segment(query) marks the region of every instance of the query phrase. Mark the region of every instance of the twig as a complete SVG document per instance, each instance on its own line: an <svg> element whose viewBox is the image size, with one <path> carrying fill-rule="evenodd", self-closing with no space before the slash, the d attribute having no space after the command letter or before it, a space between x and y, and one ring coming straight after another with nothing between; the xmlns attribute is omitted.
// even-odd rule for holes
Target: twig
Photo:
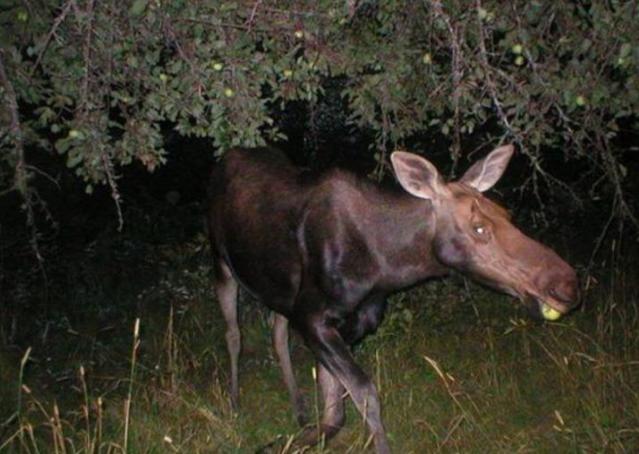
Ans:
<svg viewBox="0 0 639 454"><path fill-rule="evenodd" d="M43 259L40 253L37 235L32 199L32 190L28 185L28 175L24 152L24 137L20 122L17 98L13 85L7 75L4 64L4 50L0 48L0 82L4 86L6 103L10 117L10 131L16 157L16 162L13 188L20 193L24 201L24 208L27 218L26 223L31 232L30 243L35 256L40 266L43 271L42 265Z"/></svg>
<svg viewBox="0 0 639 454"><path fill-rule="evenodd" d="M361 4L358 0L347 0L347 7L349 12L348 17L349 15L349 20L352 20Z"/></svg>
<svg viewBox="0 0 639 454"><path fill-rule="evenodd" d="M594 264L595 258L608 232L610 226L615 217L616 213L616 203L613 203L608 219L604 225L600 234L597 239L589 260L589 262L586 268L587 274L589 274Z"/></svg>
<svg viewBox="0 0 639 454"><path fill-rule="evenodd" d="M111 190L111 196L115 204L118 217L118 231L121 231L123 227L123 216L121 206L121 199L117 184L115 180L115 176L113 172L113 167L112 162L110 158L103 149L101 156L105 172L109 186Z"/></svg>
<svg viewBox="0 0 639 454"><path fill-rule="evenodd" d="M133 385L136 363L137 353L140 343L139 337L140 319L136 318L134 325L133 342L131 357L131 365L129 377L129 384L127 396L125 400L125 405L124 412L125 410L124 436L123 443L124 453L128 452L129 431L130 415L131 405L132 401Z"/></svg>
<svg viewBox="0 0 639 454"><path fill-rule="evenodd" d="M83 48L84 68L84 76L82 84L81 97L81 101L78 106L79 115L85 120L89 119L91 114L90 109L89 98L91 94L89 85L91 80L91 50L93 34L94 0L89 0L85 13L87 19L85 40ZM121 231L123 227L123 218L121 206L121 199L114 173L112 161L106 149L102 148L100 154L107 182L111 190L111 195L116 207L118 218L118 231Z"/></svg>
<svg viewBox="0 0 639 454"><path fill-rule="evenodd" d="M53 184L60 190L61 190L59 183L56 179L46 172L33 165L29 164L25 164L25 169L27 169L36 173L40 175L51 182Z"/></svg>
<svg viewBox="0 0 639 454"><path fill-rule="evenodd" d="M602 151L602 157L604 170L608 176L608 180L612 182L614 189L614 196L610 214L600 234L597 239L587 267L588 273L592 267L596 256L600 249L614 219L617 217L622 224L625 218L629 219L635 229L639 229L639 221L635 216L631 207L627 204L622 186L622 181L623 177L619 174L618 162L613 156L609 146L609 142L607 138L604 134L597 134L597 138L599 142L599 147ZM621 229L619 233L619 239L622 236Z"/></svg>
<svg viewBox="0 0 639 454"><path fill-rule="evenodd" d="M171 21L167 20L165 23L164 30L166 34L168 39L174 44L180 58L187 64L190 69L191 74L197 86L196 90L201 97L201 89L203 86L200 75L197 70L196 66L191 58L187 55L182 47L178 38L173 28Z"/></svg>
<svg viewBox="0 0 639 454"><path fill-rule="evenodd" d="M90 59L91 55L92 27L93 15L93 10L94 0L89 0L86 11L87 21L87 26L85 41L83 49L84 67L84 76L82 86L82 101L78 108L82 108L87 115L88 111L89 85L89 81L91 70Z"/></svg>
<svg viewBox="0 0 639 454"><path fill-rule="evenodd" d="M5 91L6 106L9 112L10 120L9 133L14 146L17 161L15 170L16 178L13 187L22 193L26 197L25 185L21 184L26 177L25 173L24 142L18 110L17 97L13 86L7 75L4 65L4 50L0 48L0 81L4 87Z"/></svg>
<svg viewBox="0 0 639 454"><path fill-rule="evenodd" d="M524 144L524 140L520 132L516 131L509 121L508 117L504 111L498 96L497 91L492 75L492 68L488 61L487 52L485 42L485 31L482 23L482 19L478 17L477 20L479 32L479 44L481 61L485 72L486 82L490 95L500 120L518 145L520 149L529 159L533 167L535 172L542 176L545 180L553 183L559 186L569 193L575 202L581 204L581 200L575 193L571 187L565 183L551 175L541 167L540 161L537 155L530 154ZM536 179L533 180L535 196L542 207L546 207L539 194ZM476 5L477 9L481 8L481 0L477 0Z"/></svg>
<svg viewBox="0 0 639 454"><path fill-rule="evenodd" d="M75 0L68 0L64 7L62 11L56 18L49 32L42 48L32 68L31 69L30 76L33 76L43 57L53 36L62 22L63 22L67 15L71 7L75 2Z"/></svg>
<svg viewBox="0 0 639 454"><path fill-rule="evenodd" d="M453 86L453 91L452 95L453 99L454 119L453 152L453 165L451 171L451 176L453 176L461 154L460 112L460 93L461 81L463 76L462 63L462 55L461 46L459 40L459 32L457 28L452 25L450 18L443 10L442 5L440 1L431 1L436 16L437 16L445 23L450 35L450 44L452 55L452 62L451 66Z"/></svg>
<svg viewBox="0 0 639 454"><path fill-rule="evenodd" d="M249 19L247 20L245 25L247 26L247 32L251 32L255 17L258 8L262 2L262 0L256 0L253 6Z"/></svg>

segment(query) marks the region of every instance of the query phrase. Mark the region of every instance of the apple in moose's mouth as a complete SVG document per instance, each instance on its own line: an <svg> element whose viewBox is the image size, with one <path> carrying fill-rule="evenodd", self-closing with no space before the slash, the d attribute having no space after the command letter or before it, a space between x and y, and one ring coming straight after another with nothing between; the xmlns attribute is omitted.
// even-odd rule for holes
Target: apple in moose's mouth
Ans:
<svg viewBox="0 0 639 454"><path fill-rule="evenodd" d="M545 303L541 303L541 311L542 315L546 320L550 321L554 321L560 318L562 315L561 313L547 304Z"/></svg>

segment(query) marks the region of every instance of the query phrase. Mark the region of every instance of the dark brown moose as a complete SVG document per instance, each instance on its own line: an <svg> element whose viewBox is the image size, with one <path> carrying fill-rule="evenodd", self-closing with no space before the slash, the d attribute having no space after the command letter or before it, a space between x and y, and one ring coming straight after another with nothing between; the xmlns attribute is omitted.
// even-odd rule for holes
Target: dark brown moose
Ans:
<svg viewBox="0 0 639 454"><path fill-rule="evenodd" d="M338 170L313 177L293 166L280 151L266 148L251 150L235 149L228 152L212 174L209 226L214 260L214 287L227 324L226 338L231 364L231 403L236 409L239 401L238 365L240 335L237 318L238 284L275 312L273 342L299 423L304 423L304 407L294 379L288 347L288 322L299 332L318 361L318 377L324 408L320 427L308 427L297 443L310 444L335 435L344 424L344 396L346 391L367 423L378 453L391 452L381 419L377 390L369 377L355 361L349 347L377 329L383 317L388 294L455 269L487 285L525 301L550 320L568 312L579 300L576 272L552 250L526 236L511 224L507 211L481 194L498 182L514 151L511 145L499 147L471 167L459 181L446 183L432 163L417 155L397 150L391 157L392 166L403 190L382 188L363 178Z"/></svg>

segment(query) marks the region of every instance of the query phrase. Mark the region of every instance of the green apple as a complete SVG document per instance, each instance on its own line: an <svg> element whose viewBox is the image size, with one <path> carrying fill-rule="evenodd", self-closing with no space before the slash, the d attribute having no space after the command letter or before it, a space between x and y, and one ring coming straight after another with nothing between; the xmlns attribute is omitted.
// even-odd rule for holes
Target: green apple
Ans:
<svg viewBox="0 0 639 454"><path fill-rule="evenodd" d="M542 305L541 311L544 318L545 319L550 321L554 321L560 318L562 314L558 311L555 309L544 303Z"/></svg>

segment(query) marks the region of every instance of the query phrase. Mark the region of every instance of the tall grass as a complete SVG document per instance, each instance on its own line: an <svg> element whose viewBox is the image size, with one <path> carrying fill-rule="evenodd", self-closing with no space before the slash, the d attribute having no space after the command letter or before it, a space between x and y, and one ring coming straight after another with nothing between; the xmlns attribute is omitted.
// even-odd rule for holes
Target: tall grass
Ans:
<svg viewBox="0 0 639 454"><path fill-rule="evenodd" d="M597 285L591 282L582 309L556 323L537 323L526 318L511 300L470 284L466 290L455 281L435 282L394 297L382 328L355 349L355 355L376 382L382 399L383 415L392 448L397 452L510 452L637 452L639 439L639 275L632 267L619 267L612 278ZM45 343L36 337L17 354L2 349L0 364L9 365L0 404L0 453L251 452L268 445L283 452L294 452L292 441L300 429L296 426L279 370L270 348L269 314L249 300L242 301L241 409L238 415L231 411L226 386L228 377L223 322L211 293L209 272L198 243L175 250L163 250L157 261L161 266L154 279L139 282L136 292L129 279L110 289L101 287L98 296L85 289L72 306L87 304L108 305L115 295L122 300L105 326L103 311L86 310L85 318L73 316L73 326L50 330ZM370 438L360 417L349 402L346 426L337 437L306 452L360 452L370 447ZM306 394L317 425L321 404L313 374L314 361L297 336L292 336L292 352L300 387Z"/></svg>

